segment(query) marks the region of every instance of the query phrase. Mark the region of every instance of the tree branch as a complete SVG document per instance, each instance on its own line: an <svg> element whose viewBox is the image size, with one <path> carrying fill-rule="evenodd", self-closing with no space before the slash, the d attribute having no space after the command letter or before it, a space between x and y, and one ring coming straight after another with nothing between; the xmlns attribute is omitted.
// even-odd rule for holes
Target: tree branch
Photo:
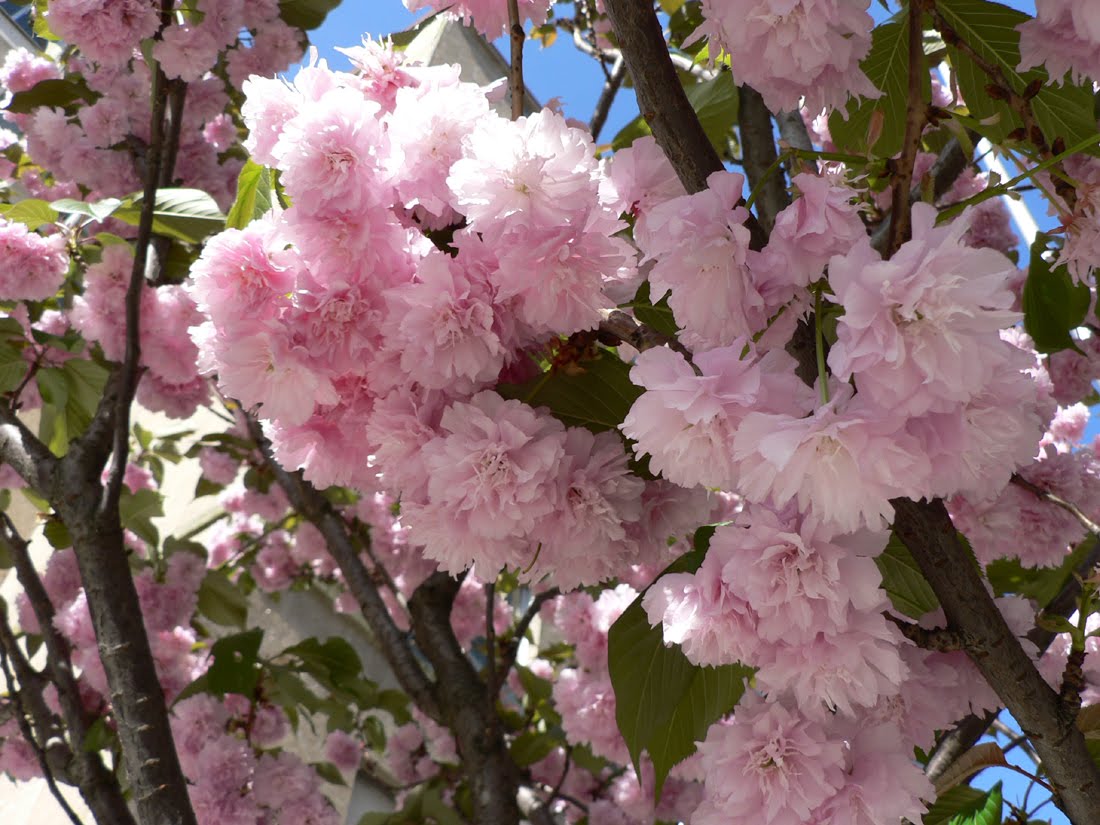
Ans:
<svg viewBox="0 0 1100 825"><path fill-rule="evenodd" d="M0 664L8 689L21 735L34 752L44 779L51 794L73 825L84 825L61 793L57 785L50 763L43 745L36 736L27 717L24 707L22 694L25 689L36 690L20 677L18 688L9 664L9 657L22 658L9 624L6 604L0 599ZM26 670L31 670L24 659L23 664Z"/></svg>
<svg viewBox="0 0 1100 825"><path fill-rule="evenodd" d="M724 169L724 165L705 132L684 91L674 66L658 19L651 2L647 0L605 0L605 7L619 41L624 59L631 75L642 114L687 191L691 194L706 189L708 175ZM761 250L767 241L767 233L751 213L745 224L751 233L750 247Z"/></svg>
<svg viewBox="0 0 1100 825"><path fill-rule="evenodd" d="M72 745L70 772L97 822L109 822L118 825L134 825L134 821L115 776L107 769L98 754L85 748L90 723L84 708L71 664L68 643L55 628L53 606L30 557L27 542L19 535L7 514L0 514L0 541L9 551L13 559L17 576L39 625L47 653L47 667L57 691L63 717Z"/></svg>
<svg viewBox="0 0 1100 825"><path fill-rule="evenodd" d="M490 690L495 697L506 680L509 672L514 667L520 645L528 629L544 603L553 599L560 595L560 591L556 587L536 595L516 626L509 642L502 656L496 681L490 681Z"/></svg>
<svg viewBox="0 0 1100 825"><path fill-rule="evenodd" d="M514 121L523 116L526 97L523 72L523 55L525 35L518 8L518 0L507 0L508 9L511 52L509 81L511 102L511 116Z"/></svg>
<svg viewBox="0 0 1100 825"><path fill-rule="evenodd" d="M616 59L609 76L604 85L590 121L589 129L595 142L597 140L606 122L611 107L626 75L626 64L621 52Z"/></svg>
<svg viewBox="0 0 1100 825"><path fill-rule="evenodd" d="M920 502L895 498L895 531L910 551L942 604L949 628L963 634L968 644L968 654L1021 726L1039 754L1066 813L1076 825L1100 824L1100 772L1090 758L1083 736L1057 695L1044 681L990 597L977 570L958 541L957 534L942 501Z"/></svg>
<svg viewBox="0 0 1100 825"><path fill-rule="evenodd" d="M250 432L291 503L298 512L315 525L325 538L328 550L339 566L348 588L358 603L364 619L376 638L383 654L402 687L424 713L437 722L443 722L444 716L432 684L417 661L404 633L396 626L369 572L356 551L347 524L336 512L329 501L298 473L291 473L281 466L271 453L270 445L256 420L248 417Z"/></svg>
<svg viewBox="0 0 1100 825"><path fill-rule="evenodd" d="M772 117L761 95L750 86L742 84L739 88L739 125L742 149L742 164L751 190L758 193L753 204L757 207L758 218L766 233L771 234L777 214L789 204L790 200L782 174L769 174L778 157L773 136ZM757 186L763 181L762 187L758 191Z"/></svg>
<svg viewBox="0 0 1100 825"><path fill-rule="evenodd" d="M908 97L904 140L893 183L892 218L890 222L886 251L887 258L911 237L911 202L909 197L916 158L919 150L927 113L923 93L923 85L927 78L923 47L922 2L918 0L910 0L908 11Z"/></svg>
<svg viewBox="0 0 1100 825"><path fill-rule="evenodd" d="M1100 526L1090 518L1074 504L1065 500L1053 493L1031 482L1016 472L1011 477L1011 483L1029 491L1038 498L1069 512L1084 528L1100 538Z"/></svg>
<svg viewBox="0 0 1100 825"><path fill-rule="evenodd" d="M20 477L33 489L48 499L54 495L54 479L60 462L16 415L5 406L0 405L0 461L11 466Z"/></svg>
<svg viewBox="0 0 1100 825"><path fill-rule="evenodd" d="M508 751L495 709L490 713L489 692L455 637L450 621L451 608L460 585L458 580L441 571L432 574L414 592L409 602L412 625L418 646L431 663L435 671L440 704L448 727L455 737L465 771L471 785L476 822L480 825L518 825L520 817L517 795L520 783L520 774Z"/></svg>

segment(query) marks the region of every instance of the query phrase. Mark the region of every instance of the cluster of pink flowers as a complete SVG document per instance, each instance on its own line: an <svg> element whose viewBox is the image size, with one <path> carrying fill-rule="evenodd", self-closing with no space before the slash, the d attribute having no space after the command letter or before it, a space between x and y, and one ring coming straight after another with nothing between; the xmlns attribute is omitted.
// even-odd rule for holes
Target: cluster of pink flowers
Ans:
<svg viewBox="0 0 1100 825"><path fill-rule="evenodd" d="M255 159L276 166L294 206L212 239L194 270L190 293L210 320L193 331L206 370L216 371L223 392L259 409L280 459L320 485L337 483L398 493L414 542L445 569L456 572L475 564L483 579L508 566L566 588L607 579L625 566L667 557L666 533L651 532L640 507L647 484L629 472L627 455L617 435L565 427L550 415L487 390L528 357L521 351L558 333L593 329L615 301L608 293L631 295L637 281L634 250L616 234L626 228L604 192L591 138L550 110L511 123L491 112L484 88L458 82L456 71L403 65L386 48L369 42L349 52L358 72L333 72L323 64L304 68L291 85L275 80L250 79L244 109ZM434 247L423 233L460 225L446 253Z"/></svg>
<svg viewBox="0 0 1100 825"><path fill-rule="evenodd" d="M1036 0L1036 16L1019 26L1021 62L1019 67L1021 71L1044 65L1054 82L1060 82L1068 72L1073 82L1080 82L1086 78L1093 80L1100 78L1100 11L1094 4L1073 2L1073 0Z"/></svg>
<svg viewBox="0 0 1100 825"><path fill-rule="evenodd" d="M24 224L10 221L0 217L0 300L9 301L29 300L38 301L52 297L62 284L69 267L69 259L64 236L59 234L46 237L31 231Z"/></svg>
<svg viewBox="0 0 1100 825"><path fill-rule="evenodd" d="M449 0L403 0L405 7L412 12L427 10L437 13L442 12L453 18L462 20L464 24L472 26L491 40L502 35L509 27L508 4L503 0L460 0L456 3ZM550 4L550 0L519 0L518 5L521 25L531 20L536 26L545 22Z"/></svg>
<svg viewBox="0 0 1100 825"><path fill-rule="evenodd" d="M760 92L771 111L797 110L803 96L807 108L813 112L842 106L850 96L878 97L880 93L858 66L870 48L873 21L867 10L871 0L703 0L702 9L705 20L697 34L707 36L712 55L717 56L719 50L726 52L735 78Z"/></svg>
<svg viewBox="0 0 1100 825"><path fill-rule="evenodd" d="M220 700L208 694L199 694L183 700L173 708L171 724L182 768L189 781L189 793L199 824L253 825L259 821L292 825L337 825L341 818L321 790L321 781L316 771L291 752L273 748L291 732L285 714L277 707L266 705L256 708L248 697L231 694Z"/></svg>

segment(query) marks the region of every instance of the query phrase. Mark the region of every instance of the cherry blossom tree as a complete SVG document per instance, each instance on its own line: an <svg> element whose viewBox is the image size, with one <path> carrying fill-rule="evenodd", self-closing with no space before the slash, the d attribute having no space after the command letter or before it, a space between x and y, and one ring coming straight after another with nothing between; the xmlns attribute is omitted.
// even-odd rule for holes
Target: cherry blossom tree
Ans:
<svg viewBox="0 0 1100 825"><path fill-rule="evenodd" d="M1084 443L1100 362L1095 273L1100 263L1100 8L1070 0L1038 0L1035 18L990 0L907 0L872 18L869 0L405 0L409 9L458 20L511 43L508 79L487 87L463 81L456 66L423 66L403 53L412 31L346 46L344 69L303 53L332 0L35 0L35 32L48 47L6 58L0 218L0 549L20 588L0 609L0 660L7 687L0 724L0 768L17 780L43 777L74 824L59 784L74 785L97 823L337 823L327 790L363 772L389 789L397 811L365 815L362 823L833 824L1034 822L1049 803L1076 825L1100 822L1098 595L1100 447ZM273 650L249 602L307 589L362 626L390 668L394 686L370 672L344 637L306 638ZM527 103L523 53L534 39L597 60L607 79L590 124ZM215 518L165 536L155 518L187 507L166 481L188 464L201 473L193 496L218 502ZM641 113L609 141L601 136L612 100L629 78ZM8 507L17 496L33 504L48 553L38 564ZM1024 197L1050 211L1049 230L1021 239L1006 204ZM1022 799L969 783L991 768L1021 772L1031 784ZM307 728L324 733L324 759L307 763L294 739ZM182 423L150 431L134 405Z"/></svg>

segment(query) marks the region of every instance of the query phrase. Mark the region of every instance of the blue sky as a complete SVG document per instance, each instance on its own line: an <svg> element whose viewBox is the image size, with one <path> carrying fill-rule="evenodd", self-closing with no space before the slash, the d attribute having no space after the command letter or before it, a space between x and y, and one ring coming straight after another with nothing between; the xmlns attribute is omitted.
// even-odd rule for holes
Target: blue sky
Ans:
<svg viewBox="0 0 1100 825"><path fill-rule="evenodd" d="M603 74L593 60L577 52L570 44L561 41L547 50L529 41L525 54L526 79L531 92L542 102L558 96L567 115L588 122L604 82ZM329 14L324 26L312 34L312 41L336 69L347 68L346 58L335 51L335 47L356 45L364 34L379 36L397 32L412 26L419 17L409 13L399 0L369 0L365 2L346 1ZM621 89L602 137L608 139L637 114L637 106L631 89ZM975 784L986 788L998 780L1004 780L1005 800L1019 800L1027 783L1017 774L1005 771L993 771L981 776ZM1059 825L1069 821L1048 805L1038 815ZM871 11L877 21L888 17L898 6L891 2L891 11L884 10L876 0L872 0ZM1008 0L1007 4L1033 14L1033 0ZM1041 225L1046 220L1044 215L1035 214ZM507 43L498 44L506 54ZM1012 762L1019 758L1018 752L1012 755Z"/></svg>

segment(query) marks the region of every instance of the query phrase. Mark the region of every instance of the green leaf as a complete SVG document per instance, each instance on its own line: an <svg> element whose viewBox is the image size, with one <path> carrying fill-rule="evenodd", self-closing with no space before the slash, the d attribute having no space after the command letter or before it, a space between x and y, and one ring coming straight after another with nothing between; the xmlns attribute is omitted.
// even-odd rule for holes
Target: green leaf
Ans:
<svg viewBox="0 0 1100 825"><path fill-rule="evenodd" d="M64 549L72 546L73 542L72 537L68 529L60 520L51 517L44 526L43 533L47 540L54 549Z"/></svg>
<svg viewBox="0 0 1100 825"><path fill-rule="evenodd" d="M1046 607L1072 578L1076 569L1097 539L1091 536L1079 544L1058 567L1024 567L1018 559L998 559L986 566L986 574L997 595L1017 594L1034 600L1041 609Z"/></svg>
<svg viewBox="0 0 1100 825"><path fill-rule="evenodd" d="M306 30L312 30L321 26L329 12L339 5L340 0L279 0L280 16L284 22L295 28Z"/></svg>
<svg viewBox="0 0 1100 825"><path fill-rule="evenodd" d="M886 592L895 608L906 616L917 619L938 607L939 603L931 587L921 573L917 564L908 549L896 534L892 533L888 544L875 560L882 576L882 587Z"/></svg>
<svg viewBox="0 0 1100 825"><path fill-rule="evenodd" d="M834 143L842 150L861 154L872 153L880 157L892 157L902 149L908 106L908 68L909 64L908 15L902 14L872 30L872 48L860 65L872 83L884 93L875 99L852 99L847 105L847 119L839 109L830 116L829 124ZM930 76L926 73L922 80L922 100L929 101L931 95Z"/></svg>
<svg viewBox="0 0 1100 825"><path fill-rule="evenodd" d="M65 107L79 100L91 102L98 97L83 80L65 79L47 79L40 82L30 89L13 95L5 111L18 114L27 114L40 107Z"/></svg>
<svg viewBox="0 0 1100 825"><path fill-rule="evenodd" d="M206 574L198 591L198 611L203 615L219 625L244 628L247 618L248 608L247 603L239 588L232 584L224 572L217 570L211 570Z"/></svg>
<svg viewBox="0 0 1100 825"><path fill-rule="evenodd" d="M280 656L293 656L300 660L303 669L323 683L337 687L346 686L362 678L362 666L360 658L352 646L344 638L332 637L322 642L315 638L307 639L282 651Z"/></svg>
<svg viewBox="0 0 1100 825"><path fill-rule="evenodd" d="M164 515L163 504L163 495L152 489L143 489L132 493L124 486L119 503L119 508L122 525L154 547L159 546L159 532L151 519Z"/></svg>
<svg viewBox="0 0 1100 825"><path fill-rule="evenodd" d="M54 224L60 217L58 212L46 201L39 199L25 199L13 204L0 205L0 209L7 220L22 223L32 230L37 230L40 226Z"/></svg>
<svg viewBox="0 0 1100 825"><path fill-rule="evenodd" d="M737 120L739 108L738 89L729 72L721 72L712 79L691 83L685 86L685 93L711 143L719 153L725 152L727 138ZM613 149L617 150L628 147L637 138L653 133L643 114L637 117L620 130L611 143Z"/></svg>
<svg viewBox="0 0 1100 825"><path fill-rule="evenodd" d="M1077 349L1070 332L1084 323L1090 303L1090 293L1087 284L1074 283L1066 266L1052 267L1044 255L1051 237L1044 233L1038 233L1031 249L1029 269L1022 296L1025 329L1033 339L1035 347L1040 353L1051 353L1066 349Z"/></svg>
<svg viewBox="0 0 1100 825"><path fill-rule="evenodd" d="M234 693L253 698L260 674L258 655L264 630L257 628L222 638L213 644L211 651L213 662L206 674L207 685L211 693L222 696L227 693Z"/></svg>
<svg viewBox="0 0 1100 825"><path fill-rule="evenodd" d="M117 734L108 726L105 716L98 716L87 729L87 733L84 739L82 751L92 753L109 748L117 739Z"/></svg>
<svg viewBox="0 0 1100 825"><path fill-rule="evenodd" d="M242 229L254 220L260 218L270 210L274 201L274 190L271 170L249 159L241 170L238 180L236 200L230 210L226 222L227 228Z"/></svg>
<svg viewBox="0 0 1100 825"><path fill-rule="evenodd" d="M966 816L974 812L982 810L990 798L992 791L984 791L965 785L959 785L939 795L923 818L924 825L957 825L955 817Z"/></svg>
<svg viewBox="0 0 1100 825"><path fill-rule="evenodd" d="M22 355L19 349L9 343L0 341L0 393L14 391L20 384L26 375L29 365Z"/></svg>
<svg viewBox="0 0 1100 825"><path fill-rule="evenodd" d="M198 243L211 234L224 229L226 219L211 196L201 190L184 188L163 188L158 190L154 209L153 232L190 243ZM126 204L116 210L112 216L134 226L139 225L143 197L140 193L127 200Z"/></svg>
<svg viewBox="0 0 1100 825"><path fill-rule="evenodd" d="M322 779L331 784L346 787L347 783L342 776L336 766L329 762L314 762L309 764Z"/></svg>
<svg viewBox="0 0 1100 825"><path fill-rule="evenodd" d="M1061 137L1068 147L1096 133L1096 124L1092 114L1093 95L1090 88L1066 82L1054 87L1045 69L1036 68L1022 73L1017 70L1020 60L1018 26L1031 18L1023 12L989 0L941 0L936 7L951 28L987 62L997 67L1016 93L1022 94L1033 81L1038 80L1044 84L1029 104L1049 145ZM960 89L971 113L979 119L999 118L998 123L983 128L985 136L996 142L1022 124L1006 102L994 99L985 89L993 80L956 47L949 46L948 53L956 72ZM1100 151L1094 147L1091 154Z"/></svg>
<svg viewBox="0 0 1100 825"><path fill-rule="evenodd" d="M736 664L717 668L703 668L689 662L678 646L665 647L661 626L651 627L641 603L642 593L610 628L608 646L609 671L616 698L616 719L636 768L642 752L648 751L655 768L657 796L671 767L691 755L711 724L731 711L736 705L744 691L744 680L752 675L752 668ZM701 547L687 553L662 573L693 572L702 562L707 548Z"/></svg>
<svg viewBox="0 0 1100 825"><path fill-rule="evenodd" d="M671 309L668 304L667 294L654 304L652 300L649 280L642 282L633 300L628 306L639 321L660 332L673 337L678 333L679 329Z"/></svg>
<svg viewBox="0 0 1100 825"><path fill-rule="evenodd" d="M501 384L496 389L505 398L519 399L535 407L546 406L556 418L568 425L586 427L595 432L614 429L621 424L634 401L641 395L642 390L630 382L629 375L630 367L611 351L601 350L599 357L579 363L583 371L576 374L568 374L563 370L552 370L522 385Z"/></svg>
<svg viewBox="0 0 1100 825"><path fill-rule="evenodd" d="M64 455L72 438L79 437L87 428L93 416L107 379L107 370L92 361L72 358L61 367L49 367L40 369L35 377L44 402L40 427L40 436L57 456Z"/></svg>
<svg viewBox="0 0 1100 825"><path fill-rule="evenodd" d="M559 739L547 733L530 730L526 730L513 741L509 750L513 760L521 769L543 759L559 745Z"/></svg>
<svg viewBox="0 0 1100 825"><path fill-rule="evenodd" d="M117 198L108 198L90 203L74 199L66 198L52 202L50 206L58 212L72 214L83 214L97 221L104 221L109 217L124 203ZM121 243L127 243L122 239L118 239ZM105 235L110 233L101 233Z"/></svg>

